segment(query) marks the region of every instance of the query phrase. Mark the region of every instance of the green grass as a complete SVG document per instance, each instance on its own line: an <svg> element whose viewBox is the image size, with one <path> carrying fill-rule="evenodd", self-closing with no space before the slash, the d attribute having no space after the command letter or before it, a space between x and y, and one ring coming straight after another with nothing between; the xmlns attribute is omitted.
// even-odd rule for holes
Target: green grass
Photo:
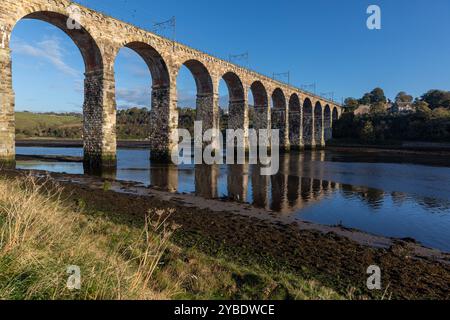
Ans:
<svg viewBox="0 0 450 320"><path fill-rule="evenodd" d="M21 112L16 112L16 135L17 139L67 139L71 140L81 139L83 127L82 120L82 115L72 114L74 113L64 114L41 113ZM144 123L135 123L124 114L119 112L117 115L117 138L123 140L145 140L148 135L148 122L136 115L136 119Z"/></svg>
<svg viewBox="0 0 450 320"><path fill-rule="evenodd" d="M42 137L46 137L50 136L55 138L63 132L65 132L65 136L73 136L77 135L81 136L82 126L82 117L70 114L65 115L65 114L58 115L50 114L41 114L26 112L18 112L15 114L16 118L16 133L18 138Z"/></svg>
<svg viewBox="0 0 450 320"><path fill-rule="evenodd" d="M56 127L67 126L81 126L82 122L82 118L72 115L61 115L45 114L41 114L26 112L18 112L15 114L16 118L16 127L20 129L24 129L32 127L37 127L52 126Z"/></svg>

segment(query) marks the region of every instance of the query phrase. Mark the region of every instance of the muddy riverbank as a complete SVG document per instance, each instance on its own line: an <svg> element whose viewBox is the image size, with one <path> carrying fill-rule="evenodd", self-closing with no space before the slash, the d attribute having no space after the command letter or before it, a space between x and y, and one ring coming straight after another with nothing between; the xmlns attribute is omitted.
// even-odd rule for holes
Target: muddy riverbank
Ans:
<svg viewBox="0 0 450 320"><path fill-rule="evenodd" d="M424 299L433 298L446 299L450 298L450 256L438 251L424 248L409 240L398 240L373 236L360 232L337 227L326 227L318 225L284 220L265 210L253 208L249 205L225 201L201 199L189 194L173 194L141 186L135 183L117 182L90 177L73 175L51 174L52 178L59 182L64 188L64 196L72 203L82 203L93 212L103 212L119 223L141 224L149 208L176 209L170 220L181 226L173 238L181 247L197 249L211 256L224 257L243 264L256 262L265 268L274 269L288 269L304 277L317 280L333 288L344 295L365 296L375 298L415 298ZM383 291L368 291L366 287L367 268L372 265L378 265L382 271ZM25 171L2 171L3 176L10 177L25 174Z"/></svg>
<svg viewBox="0 0 450 320"><path fill-rule="evenodd" d="M327 149L335 151L350 151L365 152L369 153L374 152L388 154L426 154L436 156L450 155L450 143L415 142L400 142L393 144L384 144L374 145L366 144L356 141L352 141L332 140L327 143Z"/></svg>
<svg viewBox="0 0 450 320"><path fill-rule="evenodd" d="M75 163L79 163L83 162L83 157L63 156L39 155L16 155L16 161L31 161L52 162L56 162Z"/></svg>
<svg viewBox="0 0 450 320"><path fill-rule="evenodd" d="M47 147L70 148L83 148L83 140L75 140L53 139L27 139L25 140L16 140L16 146L21 147ZM118 148L149 148L149 141L127 140L120 140L116 142Z"/></svg>

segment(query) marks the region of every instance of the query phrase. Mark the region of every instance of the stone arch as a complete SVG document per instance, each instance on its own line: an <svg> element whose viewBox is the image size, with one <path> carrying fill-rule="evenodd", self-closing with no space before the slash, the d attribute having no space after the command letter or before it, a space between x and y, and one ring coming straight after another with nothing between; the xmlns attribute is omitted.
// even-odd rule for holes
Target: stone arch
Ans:
<svg viewBox="0 0 450 320"><path fill-rule="evenodd" d="M210 71L208 69L202 62L194 59L190 59L182 63L190 72L194 78L197 90L196 107L196 121L202 121L203 132L209 129L219 129L219 104L217 91L215 89ZM220 146L216 146L216 148L220 148Z"/></svg>
<svg viewBox="0 0 450 320"><path fill-rule="evenodd" d="M339 118L339 112L337 107L334 107L332 113L332 126Z"/></svg>
<svg viewBox="0 0 450 320"><path fill-rule="evenodd" d="M309 148L313 148L315 144L314 133L314 127L313 106L311 101L309 98L305 98L303 105L303 119L302 123L303 131L303 138L305 146Z"/></svg>
<svg viewBox="0 0 450 320"><path fill-rule="evenodd" d="M247 99L244 87L241 80L237 74L229 71L225 73L222 77L226 84L228 89L229 96L228 119L228 129L242 130L243 136L240 140L240 136L227 136L227 139L230 138L230 143L234 141L237 137L237 146L243 149L247 149L249 120Z"/></svg>
<svg viewBox="0 0 450 320"><path fill-rule="evenodd" d="M48 5L41 8L31 6L22 11L10 28L11 33L20 20L39 20L50 24L58 28L69 36L79 50L83 59L85 70L83 116L84 157L85 171L89 173L101 171L96 170L103 167L115 167L116 163L115 108L114 88L113 77L108 68L104 66L105 61L101 49L89 30L80 22L78 28L67 28L67 23L69 16L65 9L55 6L55 9ZM1 115L0 126L8 130L1 130L0 139L2 143L0 158L13 162L15 157L14 112L15 99L12 87L11 60L9 44L5 43L0 53L0 67L5 75L0 81L0 87L4 87L0 94L7 98L3 99L0 111Z"/></svg>
<svg viewBox="0 0 450 320"><path fill-rule="evenodd" d="M145 62L150 72L152 79L153 84L153 88L165 88L170 87L170 76L168 68L166 63L160 53L152 46L144 42L138 41L132 41L123 45L132 50L138 54Z"/></svg>
<svg viewBox="0 0 450 320"><path fill-rule="evenodd" d="M192 59L186 61L181 64L188 68L192 75L193 75L197 90L197 97L201 96L210 95L214 93L214 88L212 78L210 73L206 66L201 62L197 60Z"/></svg>
<svg viewBox="0 0 450 320"><path fill-rule="evenodd" d="M253 96L254 104L254 109L253 128L257 130L262 129L269 129L270 118L269 111L269 105L268 94L266 89L262 82L258 81L254 81L250 86L250 90Z"/></svg>
<svg viewBox="0 0 450 320"><path fill-rule="evenodd" d="M152 160L167 160L172 149L177 142L171 140L173 128L177 127L178 116L178 112L175 98L173 93L175 88L171 86L170 72L164 59L160 53L151 45L142 41L132 40L122 45L132 50L140 56L146 64L150 72L152 81L151 100L150 123L148 123L149 128L151 156Z"/></svg>
<svg viewBox="0 0 450 320"><path fill-rule="evenodd" d="M226 72L222 77L226 84L228 88L230 98L230 102L233 101L240 101L245 100L245 96L244 87L241 80L237 74L233 72Z"/></svg>
<svg viewBox="0 0 450 320"><path fill-rule="evenodd" d="M299 97L296 93L293 93L289 100L289 139L291 148L296 149L300 149L303 144L302 139L302 118L301 105Z"/></svg>
<svg viewBox="0 0 450 320"><path fill-rule="evenodd" d="M251 91L253 95L255 108L259 107L268 108L268 96L267 91L264 85L260 81L257 81L253 82L250 88Z"/></svg>
<svg viewBox="0 0 450 320"><path fill-rule="evenodd" d="M329 105L327 104L324 109L323 113L323 117L324 137L325 141L327 141L331 140L332 136L332 118L331 109Z"/></svg>
<svg viewBox="0 0 450 320"><path fill-rule="evenodd" d="M298 95L299 94L293 93L290 98L289 101L289 111L298 112L302 111L301 110L301 106L300 99Z"/></svg>
<svg viewBox="0 0 450 320"><path fill-rule="evenodd" d="M272 105L273 109L277 109L284 110L286 109L286 98L284 92L279 88L277 88L273 91L272 96L272 100L273 104Z"/></svg>
<svg viewBox="0 0 450 320"><path fill-rule="evenodd" d="M317 101L314 108L314 130L315 142L317 147L320 147L324 145L324 125L323 112L323 108L320 102L321 101Z"/></svg>
<svg viewBox="0 0 450 320"><path fill-rule="evenodd" d="M86 26L80 23L80 29L71 29L67 28L67 21L69 17L68 13L61 13L56 11L43 9L43 10L32 10L30 12L24 15L16 21L13 27L21 20L39 20L50 24L58 28L69 36L80 51L85 65L85 72L92 72L103 68L103 57L98 45L91 34L87 29Z"/></svg>
<svg viewBox="0 0 450 320"><path fill-rule="evenodd" d="M287 114L287 107L286 98L284 92L280 88L276 88L272 94L272 108L271 113L272 125L272 129L278 129L280 132L280 147L285 150L289 148L289 134Z"/></svg>

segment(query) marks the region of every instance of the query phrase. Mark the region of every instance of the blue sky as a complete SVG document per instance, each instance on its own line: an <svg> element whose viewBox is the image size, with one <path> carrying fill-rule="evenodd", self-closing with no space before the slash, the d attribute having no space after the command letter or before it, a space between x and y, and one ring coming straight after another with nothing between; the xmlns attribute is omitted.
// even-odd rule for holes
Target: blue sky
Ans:
<svg viewBox="0 0 450 320"><path fill-rule="evenodd" d="M450 90L450 0L402 0L386 1L347 0L337 1L331 0L225 1L198 0L194 1L94 0L79 0L81 4L143 27L150 28L154 22L166 20L173 16L177 18L177 40L204 51L224 58L233 53L249 52L251 69L269 75L275 72L291 71L291 84L297 85L317 83L317 93L333 92L337 100L347 96L359 97L377 86L384 88L388 97L393 98L398 92L403 90L417 96L432 88ZM16 110L80 112L83 99L83 62L78 49L63 32L44 22L27 20L19 22L12 34L13 64L13 82L16 95ZM139 56L130 50L122 49L116 61L116 90L118 106L122 108L130 106L149 106L151 78L147 68ZM195 98L195 83L186 68L178 79L180 103L184 105L192 105ZM366 26L367 15L366 10L370 4L380 5L382 12L382 30L369 31ZM220 87L221 101L225 104L227 93L226 86L222 83Z"/></svg>

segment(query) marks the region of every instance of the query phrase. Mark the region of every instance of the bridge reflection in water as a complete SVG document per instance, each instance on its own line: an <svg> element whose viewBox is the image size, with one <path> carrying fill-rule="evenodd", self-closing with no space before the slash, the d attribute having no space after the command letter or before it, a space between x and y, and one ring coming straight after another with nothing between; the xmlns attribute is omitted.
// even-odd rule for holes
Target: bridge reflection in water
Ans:
<svg viewBox="0 0 450 320"><path fill-rule="evenodd" d="M176 192L187 188L180 188L179 183L193 183L194 195L209 199L223 198L233 201L252 204L258 208L263 208L277 212L290 212L297 211L310 203L320 200L330 192L337 190L341 185L331 182L312 178L316 174L320 174L320 165L316 169L312 164L316 161L323 161L325 153L318 152L314 153L295 153L283 155L280 161L280 169L277 175L271 176L261 176L261 165L240 164L232 165L196 165L186 171L176 166L168 164L152 164L150 170L150 180L152 187L171 192Z"/></svg>
<svg viewBox="0 0 450 320"><path fill-rule="evenodd" d="M271 176L260 175L262 166L246 164L238 165L184 165L180 166L164 163L138 163L136 168L126 169L126 177L118 177L129 181L141 181L146 184L150 183L152 187L169 192L187 192L206 199L222 199L238 202L249 203L256 207L283 213L298 212L302 209L326 199L328 195L338 192L342 199L354 200L358 199L374 210L381 209L387 201L395 205L400 205L411 200L427 210L431 209L450 210L450 202L428 197L400 192L390 192L379 189L335 182L320 178L326 175L324 162L342 161L340 157L323 151L314 152L294 152L280 156L280 168L278 174ZM116 179L119 174L116 168L109 167L99 171L94 171L85 167L83 173L109 179ZM144 174L147 178L143 179Z"/></svg>

